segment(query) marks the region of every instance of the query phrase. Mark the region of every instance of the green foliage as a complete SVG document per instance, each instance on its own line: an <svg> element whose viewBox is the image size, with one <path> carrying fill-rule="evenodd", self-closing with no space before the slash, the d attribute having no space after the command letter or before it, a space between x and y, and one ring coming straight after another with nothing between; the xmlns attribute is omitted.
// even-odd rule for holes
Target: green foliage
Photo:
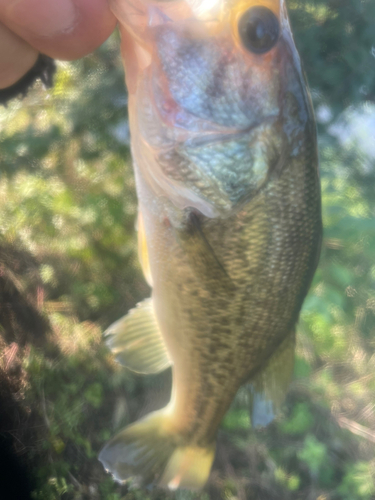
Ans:
<svg viewBox="0 0 375 500"><path fill-rule="evenodd" d="M102 445L121 428L146 409L164 404L169 398L169 373L159 377L137 377L117 366L103 344L101 331L149 293L137 262L134 226L137 208L128 141L126 97L116 34L92 56L73 63L59 63L55 87L46 93L37 87L23 102L14 101L0 113L0 253L0 278L6 274L15 288L49 324L49 335L41 340L29 321L23 338L17 325L13 339L8 330L13 320L0 325L1 348L22 338L19 399L36 421L34 439L27 445L35 479L34 500L71 500L82 498L109 500L220 499L285 499L318 498L330 500L370 500L375 497L373 430L375 426L373 399L375 388L375 172L374 159L366 156L354 139L342 145L329 127L336 116L346 117L348 106L360 113L375 106L375 86L373 25L375 3L369 0L290 0L291 22L317 107L328 106L331 116L327 123L319 124L324 233L321 261L300 317L295 374L297 380L286 403L285 413L266 429L251 431L246 397L229 411L222 424L215 468L208 490L203 493L180 492L168 494L115 484L95 459ZM36 274L30 273L31 265L14 258L15 251L24 252L36 266ZM0 354L0 367L8 366Z"/></svg>
<svg viewBox="0 0 375 500"><path fill-rule="evenodd" d="M1 197L7 203L0 203L1 235L8 243L28 249L33 255L43 255L40 271L43 282L49 286L49 295L52 300L67 299L74 312L81 318L105 318L113 304L119 304L121 298L129 296L134 303L146 288L139 280L139 267L135 256L134 223L136 208L134 183L129 162L129 150L121 135L127 130L126 97L115 37L106 47L90 57L71 65L60 64L56 84L47 100L43 102L44 111L30 98L26 103L16 103L2 115L2 122L11 122L11 126L3 128L1 132L1 166L2 170ZM94 70L101 78L83 77ZM138 281L141 290L137 293L135 285ZM39 106L43 96L39 94ZM100 109L100 119L96 116Z"/></svg>
<svg viewBox="0 0 375 500"><path fill-rule="evenodd" d="M250 429L251 425L249 411L246 409L233 409L227 413L223 420L221 424L223 428L228 430L239 429Z"/></svg>
<svg viewBox="0 0 375 500"><path fill-rule="evenodd" d="M314 418L308 407L307 403L299 403L294 406L291 417L287 420L282 421L280 426L282 433L294 435L303 434L310 430L314 422Z"/></svg>
<svg viewBox="0 0 375 500"><path fill-rule="evenodd" d="M307 464L312 475L317 475L322 469L322 467L326 465L327 457L327 448L324 444L320 442L312 435L308 434L304 440L304 444L302 450L298 452L298 458Z"/></svg>
<svg viewBox="0 0 375 500"><path fill-rule="evenodd" d="M373 69L374 57L373 23L371 20L375 19L375 3L371 0L289 0L288 4L293 31L298 48L302 54L303 63L311 86L317 101L324 101L331 109L335 115L339 114L345 106L356 105L365 100L375 100L375 73Z"/></svg>
<svg viewBox="0 0 375 500"><path fill-rule="evenodd" d="M101 384L99 383L93 383L88 387L84 393L84 396L89 403L95 408L99 408L101 406L103 398L103 388Z"/></svg>
<svg viewBox="0 0 375 500"><path fill-rule="evenodd" d="M358 462L355 464L347 466L347 472L339 489L340 492L345 500L371 500L375 494L375 463L373 462Z"/></svg>
<svg viewBox="0 0 375 500"><path fill-rule="evenodd" d="M295 491L299 489L300 484L300 480L299 476L295 475L289 475L280 467L278 467L275 472L275 477L278 482L285 486L291 491Z"/></svg>

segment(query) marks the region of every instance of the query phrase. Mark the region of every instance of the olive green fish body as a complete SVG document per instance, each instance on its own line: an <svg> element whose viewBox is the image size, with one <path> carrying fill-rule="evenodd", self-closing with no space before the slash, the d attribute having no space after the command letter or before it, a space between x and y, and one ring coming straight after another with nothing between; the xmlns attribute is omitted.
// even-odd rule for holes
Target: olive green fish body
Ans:
<svg viewBox="0 0 375 500"><path fill-rule="evenodd" d="M121 363L140 373L155 373L172 365L173 381L171 400L168 406L123 429L101 452L100 459L119 482L133 476L145 483L174 488L200 489L206 481L213 461L217 429L241 385L249 382L253 424L265 425L271 420L287 388L293 368L295 325L318 261L321 236L321 216L316 133L311 102L291 33L283 0L263 0L260 6L253 0L187 1L136 5L114 0L114 11L123 24L124 61L129 92L129 115L139 207L139 256L146 279L152 288L152 296L107 330L108 344Z"/></svg>
<svg viewBox="0 0 375 500"><path fill-rule="evenodd" d="M153 296L158 319L174 363L173 374L176 389L175 394L176 416L187 439L201 445L214 438L218 426L240 385L251 378L287 336L293 334L300 309L314 272L320 247L321 222L320 217L320 194L317 176L314 135L306 151L283 167L256 198L244 206L239 213L223 220L194 215L193 221L189 209L176 215L176 209L159 198L154 201L159 207L155 215L145 206L142 210L149 239L151 265L154 282ZM170 211L179 222L178 228L173 226L169 217Z"/></svg>

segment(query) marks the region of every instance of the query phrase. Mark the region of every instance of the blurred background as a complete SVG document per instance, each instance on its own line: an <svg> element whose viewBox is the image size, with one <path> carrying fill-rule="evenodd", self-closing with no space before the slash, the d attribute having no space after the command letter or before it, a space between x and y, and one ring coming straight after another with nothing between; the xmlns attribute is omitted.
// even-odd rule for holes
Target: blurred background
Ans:
<svg viewBox="0 0 375 500"><path fill-rule="evenodd" d="M266 429L252 430L248 409L238 400L225 418L220 429L216 461L208 484L202 493L147 491L115 484L96 459L99 449L121 427L169 401L170 375L137 376L117 365L101 339L103 330L150 293L137 262L135 224L137 202L130 158L126 92L119 50L119 36L115 33L97 52L75 63L58 63L54 87L47 91L37 83L27 97L0 109L0 444L13 451L28 478L33 500L147 500L151 499L204 500L370 500L375 498L375 7L374 0L289 0L288 5L294 34L311 88L318 124L323 204L324 236L321 260L299 322L295 375L281 416Z"/></svg>

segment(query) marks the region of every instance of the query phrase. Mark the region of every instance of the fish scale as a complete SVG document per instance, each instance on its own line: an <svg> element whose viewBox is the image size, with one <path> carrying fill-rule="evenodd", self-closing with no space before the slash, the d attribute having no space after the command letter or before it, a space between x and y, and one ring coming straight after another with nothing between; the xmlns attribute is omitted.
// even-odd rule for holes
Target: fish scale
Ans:
<svg viewBox="0 0 375 500"><path fill-rule="evenodd" d="M234 302L225 287L220 287L218 276L208 276L207 290L218 289L204 300L194 292L202 286L199 268L193 274L191 263L186 257L189 250L175 242L175 248L166 250L165 244L171 240L160 231L158 241L162 247L153 251L159 254L158 262L168 254L169 266L162 266L165 273L159 278L163 285L164 300L173 309L175 300L180 304L189 304L189 308L179 312L179 329L173 335L189 339L189 345L184 342L184 355L186 359L194 358L194 366L186 366L186 361L176 361L175 371L179 369L189 373L190 384L194 385L207 378L216 365L221 372L220 380L227 377L233 387L223 399L221 384L208 385L206 395L199 391L199 402L189 397L189 405L193 407L197 404L201 407L199 415L206 411L215 415L225 413L238 386L238 380L243 380L255 370L262 361L261 351L266 356L280 335L288 335L296 322L301 302L307 290L308 284L304 271L309 270L316 254L316 249L304 233L310 234L312 240L319 240L319 210L312 211L311 206L319 207L319 186L316 180L316 165L310 165L310 176L300 169L300 163L295 160L292 165L286 167L281 176L269 185L262 196L243 209L244 215L238 228L237 216L224 221L216 222L212 219L206 219L202 226L210 243L217 251L217 255L237 289ZM214 348L227 336L228 326L224 327L217 312L223 310L227 318L241 320L241 324L231 329L230 340L224 344L234 352L237 363L226 372L219 356L220 349ZM301 203L309 209L297 214L297 219L303 219L303 225L295 225L295 211L291 212L284 200L296 196L294 185L288 182L291 175L300 180L302 189ZM244 240L255 242L253 253L246 246L241 253L238 243L238 234L241 226L247 228L243 235ZM201 416L205 428L198 429L195 421L195 431L199 436L212 427L212 421ZM278 275L267 276L268 262L275 260L279 268ZM296 235L294 245L289 245L291 230ZM250 266L254 266L254 261L260 262L256 271L250 272ZM296 305L295 289L300 291L301 297ZM242 363L237 360L244 351L246 355ZM267 237L266 225L269 217L271 222ZM264 260L264 250L273 250ZM215 399L215 389L220 392L221 398ZM210 333L201 328L211 324ZM186 432L191 438L191 430L187 427ZM239 283L235 280L235 275L240 275ZM242 309L244 316L238 314L238 309ZM311 180L315 185L315 189L311 190ZM255 296L250 290L255 287ZM190 326L185 331L184 323ZM265 239L269 241L269 245L264 244ZM273 240L280 240L275 246ZM222 353L227 354L223 347Z"/></svg>
<svg viewBox="0 0 375 500"><path fill-rule="evenodd" d="M147 0L139 4L136 17L126 0L112 0L112 8L119 19L128 44L130 33L136 60L124 58L127 81L137 83L129 87L129 115L134 166L139 204L139 256L147 281L152 284L152 295L107 330L108 344L120 362L139 373L155 373L171 365L173 379L171 401L166 407L125 428L104 447L99 459L118 481L125 481L132 476L144 484L171 488L201 489L207 480L213 460L218 427L241 385L245 384L253 425L267 425L280 407L293 372L296 322L319 258L321 234L320 193L315 125L311 102L291 33L283 0L267 0L254 7L254 0L225 2L222 13L217 3L213 17L196 3L165 2L157 7L163 15L155 15L155 6L149 9ZM267 39L256 40L257 33L244 40L254 23L263 22L272 28ZM240 32L236 21L251 20L244 32ZM142 50L137 46L142 38Z"/></svg>

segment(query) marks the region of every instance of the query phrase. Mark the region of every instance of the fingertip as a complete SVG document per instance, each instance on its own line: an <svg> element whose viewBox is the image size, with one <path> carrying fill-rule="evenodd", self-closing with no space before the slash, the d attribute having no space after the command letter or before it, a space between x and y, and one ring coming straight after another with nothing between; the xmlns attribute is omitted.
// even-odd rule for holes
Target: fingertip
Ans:
<svg viewBox="0 0 375 500"><path fill-rule="evenodd" d="M16 33L39 51L53 58L70 60L79 58L93 51L109 37L116 25L116 19L110 10L106 0L18 0L4 4L4 0L0 0L0 16L7 25Z"/></svg>
<svg viewBox="0 0 375 500"><path fill-rule="evenodd" d="M23 40L13 33L6 27L0 24L0 89L4 89L11 86L23 77L34 65L38 57L38 52Z"/></svg>

